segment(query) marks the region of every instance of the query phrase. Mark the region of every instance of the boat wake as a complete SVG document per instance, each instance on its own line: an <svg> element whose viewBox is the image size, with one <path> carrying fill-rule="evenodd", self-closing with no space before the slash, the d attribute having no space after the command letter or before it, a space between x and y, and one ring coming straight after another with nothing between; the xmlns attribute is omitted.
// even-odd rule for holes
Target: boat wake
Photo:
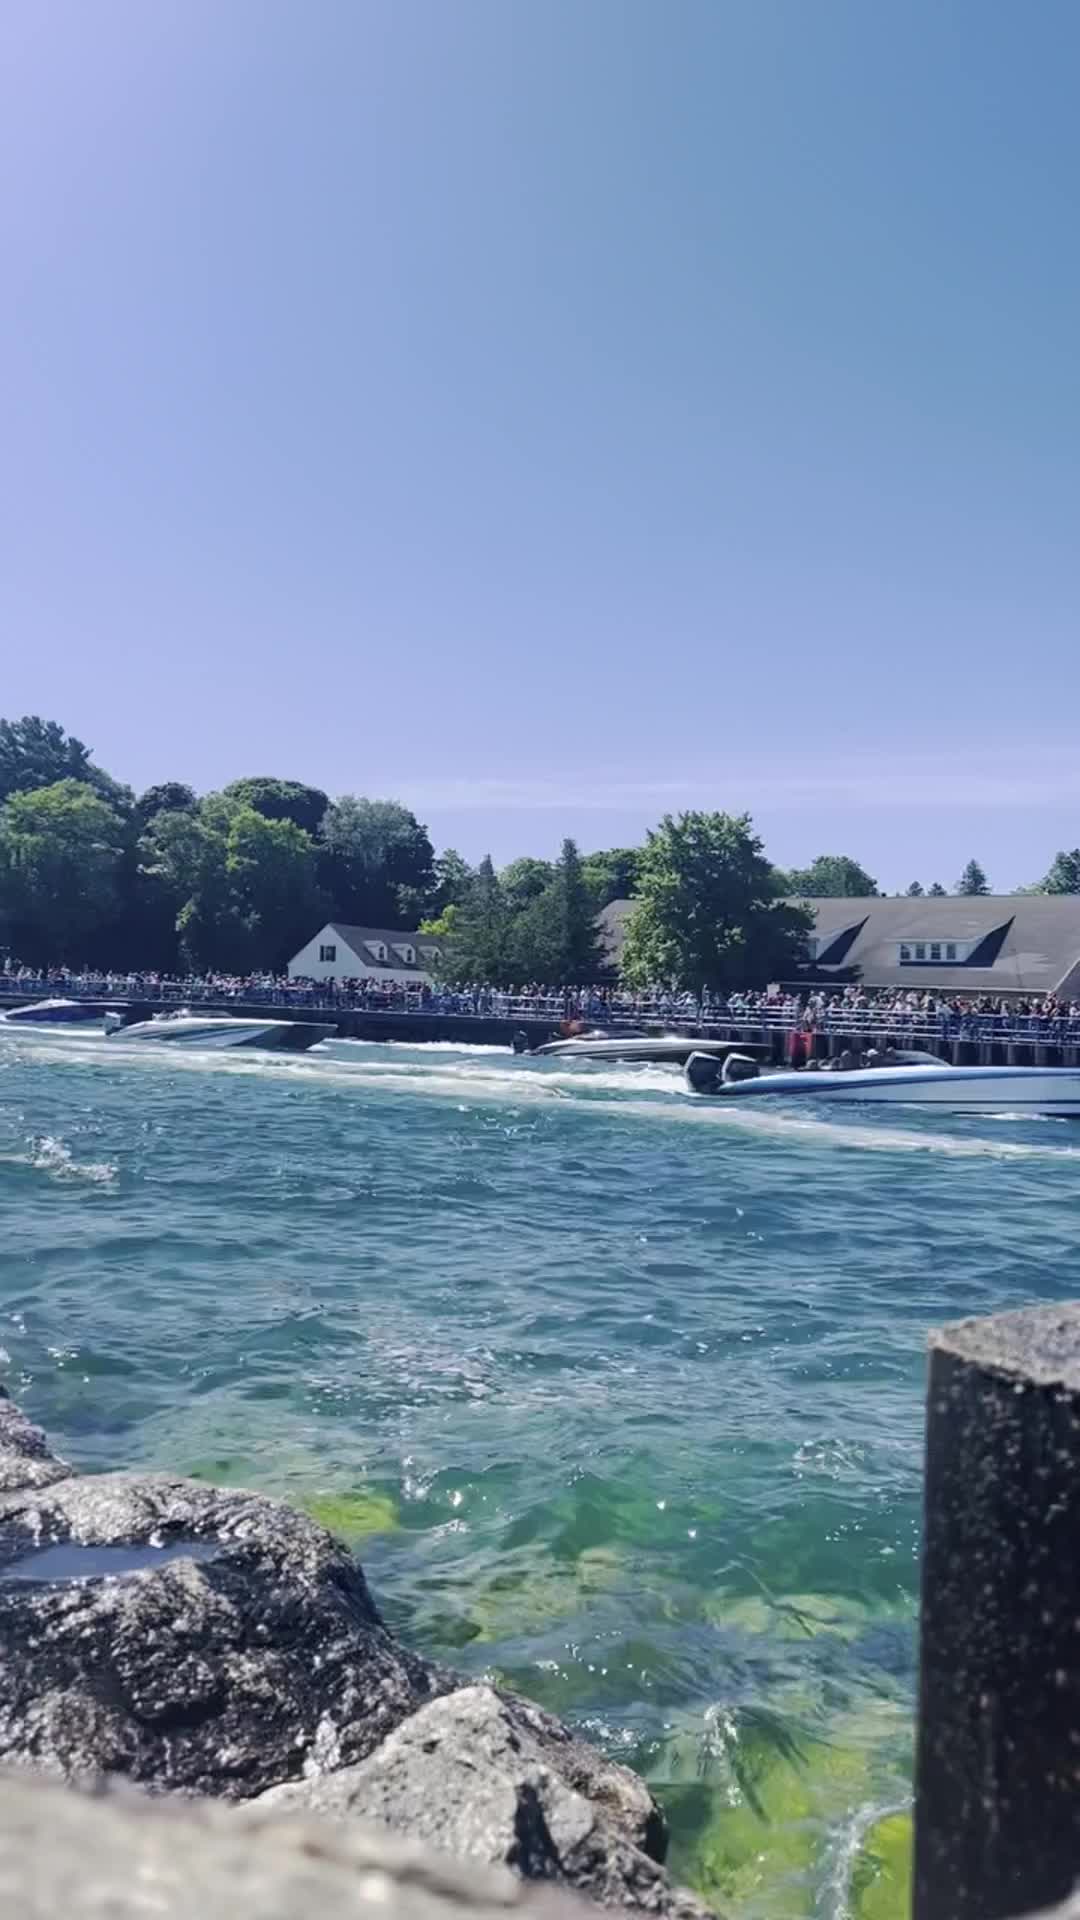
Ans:
<svg viewBox="0 0 1080 1920"><path fill-rule="evenodd" d="M1080 1146L1058 1144L1046 1136L1048 1127L1068 1128L1068 1122L1037 1117L1041 1140L1014 1139L996 1131L1010 1116L954 1116L952 1132L941 1131L942 1113L936 1113L934 1131L927 1129L928 1114L892 1109L888 1127L866 1114L839 1119L832 1114L767 1110L764 1103L705 1101L688 1092L681 1071L672 1065L566 1065L559 1061L514 1061L503 1049L438 1045L431 1047L357 1043L356 1059L316 1052L295 1056L230 1051L213 1053L144 1045L126 1050L107 1048L98 1036L52 1030L4 1037L3 1052L16 1049L21 1060L47 1059L49 1065L102 1066L122 1071L212 1074L281 1081L300 1090L304 1086L451 1102L462 1112L474 1106L502 1107L515 1119L526 1113L535 1117L562 1105L622 1120L721 1129L727 1138L775 1139L795 1148L831 1147L865 1152L936 1154L966 1159L1037 1160L1080 1160ZM1011 1122L1031 1129L1036 1116L1015 1114Z"/></svg>

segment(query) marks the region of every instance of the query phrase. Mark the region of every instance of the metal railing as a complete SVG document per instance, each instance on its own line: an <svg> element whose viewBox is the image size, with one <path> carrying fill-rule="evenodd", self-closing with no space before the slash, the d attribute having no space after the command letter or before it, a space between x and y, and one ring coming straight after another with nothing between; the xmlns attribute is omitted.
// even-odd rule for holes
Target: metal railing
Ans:
<svg viewBox="0 0 1080 1920"><path fill-rule="evenodd" d="M603 997L573 990L516 994L492 988L462 990L383 987L348 989L330 984L241 983L229 981L91 977L34 979L0 975L0 994L27 1002L47 996L120 1002L143 999L180 1005L258 1006L298 1012L366 1012L556 1023L573 1020L614 1030L652 1026L713 1029L736 1032L746 1039L806 1028L832 1035L884 1036L914 1044L961 1040L983 1043L1016 1041L1046 1044L1080 1044L1080 1010L1043 1013L965 1010L942 1006L929 1009L871 1003L863 1006L828 1006L811 1014L791 1001L750 1004L737 995L728 1000L704 1001L664 993Z"/></svg>

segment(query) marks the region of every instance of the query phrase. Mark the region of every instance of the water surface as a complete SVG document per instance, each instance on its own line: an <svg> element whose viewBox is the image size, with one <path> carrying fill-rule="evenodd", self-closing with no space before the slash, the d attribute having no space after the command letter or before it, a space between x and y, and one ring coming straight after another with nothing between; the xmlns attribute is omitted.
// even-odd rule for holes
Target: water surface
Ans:
<svg viewBox="0 0 1080 1920"><path fill-rule="evenodd" d="M925 1330L940 1320L1068 1294L1080 1145L1067 1123L721 1109L685 1095L677 1071L529 1063L489 1049L358 1047L355 1062L110 1052L94 1035L0 1036L0 1363L6 1383L61 1450L85 1467L152 1466L270 1490L303 1505L355 1544L386 1613L418 1647L527 1690L648 1774L671 1813L677 1869L747 1920L887 1913L903 1827L879 1816L908 1802Z"/></svg>

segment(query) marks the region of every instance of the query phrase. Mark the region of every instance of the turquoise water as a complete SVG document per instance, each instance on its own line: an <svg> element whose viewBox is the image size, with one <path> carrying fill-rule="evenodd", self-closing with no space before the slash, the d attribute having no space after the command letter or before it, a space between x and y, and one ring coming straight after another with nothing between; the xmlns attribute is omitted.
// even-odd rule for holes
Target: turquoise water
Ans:
<svg viewBox="0 0 1080 1920"><path fill-rule="evenodd" d="M165 1467L271 1490L307 1507L355 1543L389 1618L418 1646L537 1696L648 1774L671 1813L677 1869L745 1916L886 1914L902 1828L892 1821L860 1848L877 1814L906 1806L910 1781L924 1334L936 1321L1068 1293L1080 1143L1066 1123L732 1112L686 1097L677 1071L522 1063L493 1050L358 1048L356 1064L110 1050L95 1037L25 1033L0 1039L0 1368L11 1390L79 1465Z"/></svg>

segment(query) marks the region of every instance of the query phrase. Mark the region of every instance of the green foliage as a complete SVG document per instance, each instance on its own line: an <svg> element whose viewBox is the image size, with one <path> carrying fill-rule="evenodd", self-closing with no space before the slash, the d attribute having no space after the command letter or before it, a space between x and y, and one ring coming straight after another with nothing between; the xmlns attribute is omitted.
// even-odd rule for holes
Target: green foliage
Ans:
<svg viewBox="0 0 1080 1920"><path fill-rule="evenodd" d="M614 900L632 898L637 894L640 882L642 850L637 848L623 848L595 852L582 858L583 875L593 903L594 911L598 912Z"/></svg>
<svg viewBox="0 0 1080 1920"><path fill-rule="evenodd" d="M322 826L323 856L320 865L320 877L335 917L348 924L387 925L414 924L434 897L436 884L433 849L426 828L399 802L344 795L328 807Z"/></svg>
<svg viewBox="0 0 1080 1920"><path fill-rule="evenodd" d="M181 812L194 813L198 806L197 796L191 787L181 782L169 781L149 787L137 800L135 810L140 823L145 826L159 812Z"/></svg>
<svg viewBox="0 0 1080 1920"><path fill-rule="evenodd" d="M466 897L472 877L472 869L456 849L448 848L434 861L435 887L429 909L436 915L441 914L447 906L460 904Z"/></svg>
<svg viewBox="0 0 1080 1920"><path fill-rule="evenodd" d="M523 855L501 871L499 879L508 910L515 914L524 911L549 889L554 878L555 870L551 862Z"/></svg>
<svg viewBox="0 0 1080 1920"><path fill-rule="evenodd" d="M910 898L916 898L923 897L924 893L924 889L921 883L916 880L911 883L906 890L906 896Z"/></svg>
<svg viewBox="0 0 1080 1920"><path fill-rule="evenodd" d="M76 965L86 960L97 930L116 911L126 828L119 814L85 782L67 778L35 790L13 792L0 810L0 881L5 943L22 957L40 962L61 960Z"/></svg>
<svg viewBox="0 0 1080 1920"><path fill-rule="evenodd" d="M782 877L784 891L807 898L826 897L869 897L878 895L877 883L857 861L849 856L824 854L816 857L806 869L793 869Z"/></svg>
<svg viewBox="0 0 1080 1920"><path fill-rule="evenodd" d="M498 985L509 985L511 954L510 940L511 920L501 885L489 854L482 860L472 876L466 897L455 909L449 944L443 958L442 968L446 980L459 984L483 981Z"/></svg>
<svg viewBox="0 0 1080 1920"><path fill-rule="evenodd" d="M288 819L271 819L223 795L209 795L194 814L175 811L155 815L142 842L143 873L155 879L175 905L175 919L183 958L194 967L219 966L240 970L259 965L281 966L308 936L312 925L325 915L317 879L317 852L313 839Z"/></svg>
<svg viewBox="0 0 1080 1920"><path fill-rule="evenodd" d="M765 858L759 837L753 833L749 816L694 812L665 817L656 831L649 834L643 856L639 904L630 918L623 960L623 976L632 983L664 981L695 990L764 984L771 978L791 977L801 959L803 943L813 923L809 912L778 900L777 876Z"/></svg>
<svg viewBox="0 0 1080 1920"><path fill-rule="evenodd" d="M1069 850L1061 850L1057 853L1039 890L1049 894L1080 894L1080 847Z"/></svg>
<svg viewBox="0 0 1080 1920"><path fill-rule="evenodd" d="M928 897L946 897L947 891L940 882L934 881L928 889Z"/></svg>
<svg viewBox="0 0 1080 1920"><path fill-rule="evenodd" d="M92 786L96 772L90 758L90 750L77 738L68 735L57 723L44 721L37 716L27 716L18 721L0 720L0 801L14 793L33 791L66 780L73 780Z"/></svg>
<svg viewBox="0 0 1080 1920"><path fill-rule="evenodd" d="M251 809L271 821L290 821L314 840L319 834L330 803L325 791L297 782L266 776L254 776L233 781L224 790L224 798Z"/></svg>
<svg viewBox="0 0 1080 1920"><path fill-rule="evenodd" d="M991 890L986 874L977 860L973 859L968 862L956 885L955 891L958 895L977 896L984 896L989 894Z"/></svg>

